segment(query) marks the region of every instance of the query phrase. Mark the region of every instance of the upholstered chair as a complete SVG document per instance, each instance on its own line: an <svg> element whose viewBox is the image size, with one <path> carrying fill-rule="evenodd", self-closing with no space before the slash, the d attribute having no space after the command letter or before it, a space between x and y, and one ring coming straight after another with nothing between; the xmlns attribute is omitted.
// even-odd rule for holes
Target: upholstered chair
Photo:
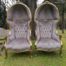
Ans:
<svg viewBox="0 0 66 66"><path fill-rule="evenodd" d="M19 2L20 3L17 3L10 7L7 12L7 21L10 26L10 31L9 29L8 34L7 41L5 46L7 50L7 51L14 52L18 53L21 52L31 51L31 47L32 45L30 39L31 34L30 25L29 25L31 21L32 16L31 15L30 9L24 4Z"/></svg>
<svg viewBox="0 0 66 66"><path fill-rule="evenodd" d="M35 12L34 20L36 23L36 30L35 31L37 39L36 40L35 45L38 51L39 50L43 51L52 52L57 50L61 50L60 51L61 54L62 44L61 40L56 32L57 30L56 31L57 24L60 18L59 16L59 12L57 7L53 4L48 1L47 1L43 3L38 7L37 8Z"/></svg>

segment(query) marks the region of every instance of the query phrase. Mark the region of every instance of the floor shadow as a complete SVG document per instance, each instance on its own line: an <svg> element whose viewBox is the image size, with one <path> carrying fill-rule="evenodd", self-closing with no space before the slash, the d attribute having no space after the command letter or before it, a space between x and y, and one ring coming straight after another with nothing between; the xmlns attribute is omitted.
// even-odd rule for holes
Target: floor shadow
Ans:
<svg viewBox="0 0 66 66"><path fill-rule="evenodd" d="M33 53L36 54L38 56L47 57L51 57L56 58L54 57L58 58L61 58L62 56L57 52L46 52L42 51L38 51Z"/></svg>
<svg viewBox="0 0 66 66"><path fill-rule="evenodd" d="M12 57L28 57L29 56L29 52L23 52L21 53L16 53L12 54Z"/></svg>
<svg viewBox="0 0 66 66"><path fill-rule="evenodd" d="M29 52L16 53L12 53L8 55L10 56L7 57L12 58L29 58L30 57L30 59L32 55L32 59L34 57L48 57L52 58L50 57L55 58L56 57L57 58L61 58L62 56L58 54L60 53L54 52L50 52L38 51L32 51L31 56L29 53Z"/></svg>

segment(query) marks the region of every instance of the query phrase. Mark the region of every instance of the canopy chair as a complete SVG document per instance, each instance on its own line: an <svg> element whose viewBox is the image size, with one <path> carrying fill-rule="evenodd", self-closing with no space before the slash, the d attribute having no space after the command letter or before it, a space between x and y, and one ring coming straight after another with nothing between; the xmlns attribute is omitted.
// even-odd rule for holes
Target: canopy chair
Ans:
<svg viewBox="0 0 66 66"><path fill-rule="evenodd" d="M51 52L55 51L60 50L60 54L62 50L62 47L61 36L56 33L56 27L59 20L60 19L59 14L58 8L53 4L48 1L47 1L43 3L38 7L37 8L35 12L34 20L36 23L36 30L35 31L37 39L36 40L35 45L37 49L37 50Z"/></svg>
<svg viewBox="0 0 66 66"><path fill-rule="evenodd" d="M30 29L29 25L31 21L31 17L32 19L30 9L24 4L19 2L15 4L8 9L7 14L7 21L10 26L10 29L8 33L7 41L5 46L7 50L7 51L12 52L18 53L21 52L31 51L31 47L32 45L30 41L30 36L31 32L30 34Z"/></svg>

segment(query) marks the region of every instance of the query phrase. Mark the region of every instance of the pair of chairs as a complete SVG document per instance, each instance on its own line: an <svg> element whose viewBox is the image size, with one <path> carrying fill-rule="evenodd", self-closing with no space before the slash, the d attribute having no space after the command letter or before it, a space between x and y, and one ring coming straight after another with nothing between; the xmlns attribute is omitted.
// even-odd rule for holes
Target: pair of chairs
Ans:
<svg viewBox="0 0 66 66"><path fill-rule="evenodd" d="M57 23L59 20L59 12L57 7L53 4L47 1L45 2L38 7L37 8L35 12L34 21L36 22L36 26L35 33L37 38L35 44L35 45L37 49L38 50L51 52L53 51L60 50L61 53L62 48L61 37L61 35L59 39L59 37L56 33L56 27ZM17 53L22 52L29 51L33 50L31 48L32 44L30 38L31 34L30 25L29 25L32 19L31 13L30 10L25 4L21 3L18 3L14 5L8 10L7 15L7 22L9 23L10 27L10 29L7 36L9 37L7 37L7 41L5 45L5 46L8 52L9 51L15 52Z"/></svg>

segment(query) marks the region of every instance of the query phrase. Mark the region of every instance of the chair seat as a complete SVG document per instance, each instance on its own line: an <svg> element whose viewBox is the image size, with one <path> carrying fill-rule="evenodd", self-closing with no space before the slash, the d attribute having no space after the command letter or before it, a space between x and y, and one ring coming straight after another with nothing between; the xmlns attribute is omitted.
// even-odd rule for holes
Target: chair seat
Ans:
<svg viewBox="0 0 66 66"><path fill-rule="evenodd" d="M36 44L37 48L44 49L54 49L62 47L61 46L60 42L57 41L53 39L40 39L37 44L37 46Z"/></svg>
<svg viewBox="0 0 66 66"><path fill-rule="evenodd" d="M30 48L30 45L27 39L15 39L11 41L6 45L7 50L8 49L15 49L20 50L23 49L21 50L28 49Z"/></svg>

